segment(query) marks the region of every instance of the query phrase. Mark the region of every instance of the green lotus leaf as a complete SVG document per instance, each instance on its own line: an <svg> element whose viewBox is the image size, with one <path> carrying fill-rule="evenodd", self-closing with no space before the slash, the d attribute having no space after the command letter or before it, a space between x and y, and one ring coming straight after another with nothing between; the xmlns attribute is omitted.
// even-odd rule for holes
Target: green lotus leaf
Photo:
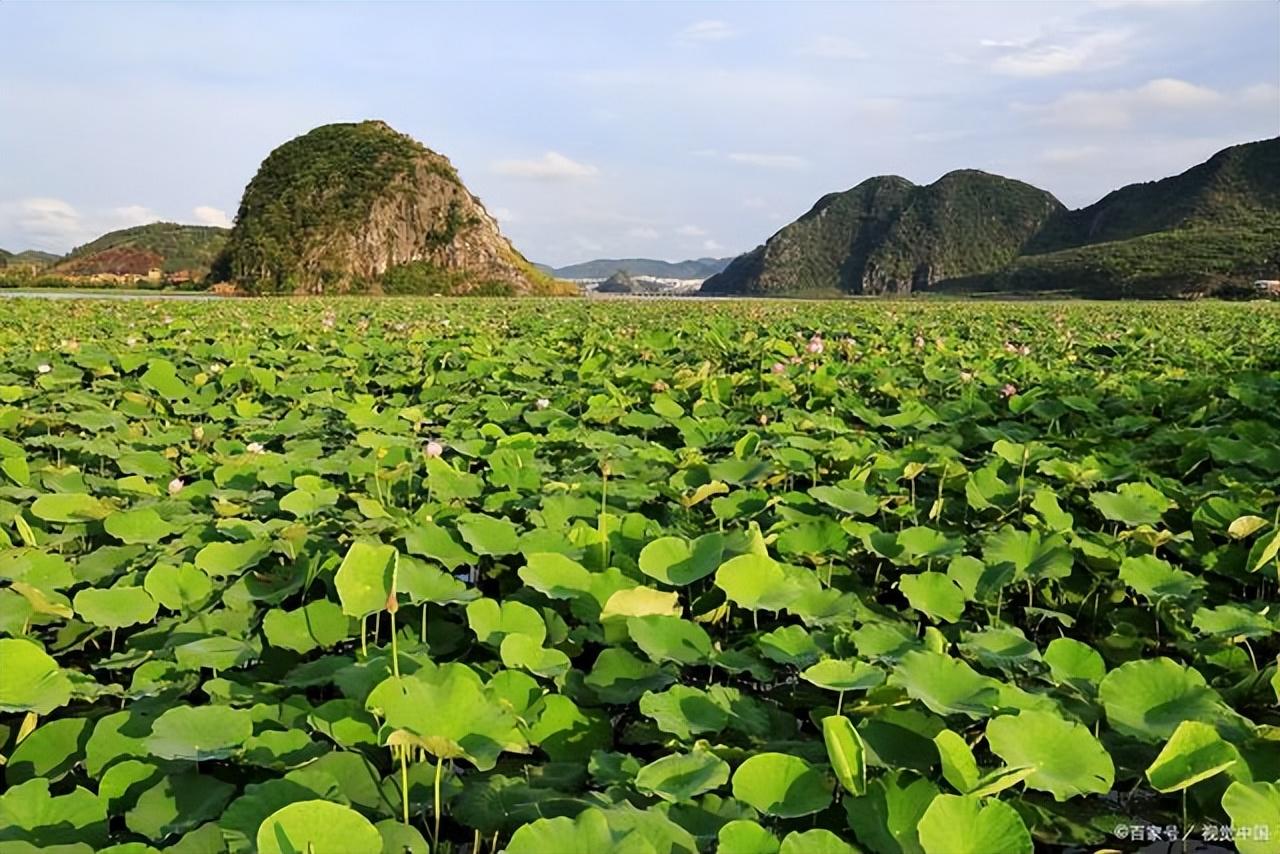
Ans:
<svg viewBox="0 0 1280 854"><path fill-rule="evenodd" d="M197 568L216 578L238 574L256 564L270 552L270 542L259 540L240 543L226 542L218 542L207 544L197 552L194 562Z"/></svg>
<svg viewBox="0 0 1280 854"><path fill-rule="evenodd" d="M641 660L627 650L615 647L610 647L602 650L584 681L603 702L611 704L627 704L635 701L648 692L657 691L676 681L675 677L655 664Z"/></svg>
<svg viewBox="0 0 1280 854"><path fill-rule="evenodd" d="M799 757L780 753L761 753L750 757L737 768L732 777L733 796L766 814L786 818L793 818L817 812L827 807L832 801L832 786L830 780L816 768Z"/></svg>
<svg viewBox="0 0 1280 854"><path fill-rule="evenodd" d="M0 660L4 666L0 668L0 712L32 712L43 715L70 702L72 687L69 678L54 659L47 654L35 643L22 639L0 638Z"/></svg>
<svg viewBox="0 0 1280 854"><path fill-rule="evenodd" d="M48 779L37 777L17 785L8 786L0 796L0 841L15 851L51 849L55 846L79 844L89 846L91 852L106 847L108 826L107 800L79 786L62 795L50 795ZM24 840L36 842L28 848L19 847Z"/></svg>
<svg viewBox="0 0 1280 854"><path fill-rule="evenodd" d="M451 536L448 530L432 522L423 522L409 529L405 535L406 550L410 553L430 558L439 562L449 569L454 570L461 566L474 563L476 556L466 549Z"/></svg>
<svg viewBox="0 0 1280 854"><path fill-rule="evenodd" d="M1136 557L1126 557L1121 565L1119 576L1121 581L1140 594L1154 600L1166 597L1185 598L1192 596L1204 587L1204 581L1184 571L1173 568L1169 563L1153 555L1144 555Z"/></svg>
<svg viewBox="0 0 1280 854"><path fill-rule="evenodd" d="M107 533L127 544L147 544L156 543L175 533L176 529L153 509L148 507L113 514L105 519L103 525Z"/></svg>
<svg viewBox="0 0 1280 854"><path fill-rule="evenodd" d="M316 649L328 649L351 636L351 620L338 604L320 598L294 610L271 610L264 616L262 627L267 640L271 645L304 654Z"/></svg>
<svg viewBox="0 0 1280 854"><path fill-rule="evenodd" d="M500 645L500 656L505 667L524 669L544 678L558 677L566 672L572 664L566 654L557 649L542 647L538 641L526 634L512 634L504 637Z"/></svg>
<svg viewBox="0 0 1280 854"><path fill-rule="evenodd" d="M218 817L236 792L236 786L194 771L165 777L143 792L132 809L125 814L125 825L133 832L153 840L161 840L171 835L185 832L206 821Z"/></svg>
<svg viewBox="0 0 1280 854"><path fill-rule="evenodd" d="M963 542L949 537L935 529L923 526L904 528L896 534L896 543L904 555L917 559L935 559L957 553L963 549Z"/></svg>
<svg viewBox="0 0 1280 854"><path fill-rule="evenodd" d="M641 714L654 719L659 729L687 741L696 733L713 733L721 731L728 724L729 718L728 712L707 691L683 685L675 685L661 692L648 691L640 698L639 709Z"/></svg>
<svg viewBox="0 0 1280 854"><path fill-rule="evenodd" d="M1021 817L1012 807L998 800L983 801L972 796L938 795L929 805L920 819L919 828L919 842L925 854L1032 854L1034 848L1031 837Z"/></svg>
<svg viewBox="0 0 1280 854"><path fill-rule="evenodd" d="M397 820L386 819L374 825L382 838L383 845L380 854L430 854L431 849L429 845L417 829L406 825Z"/></svg>
<svg viewBox="0 0 1280 854"><path fill-rule="evenodd" d="M927 572L916 575L905 576L900 579L899 584L911 607L938 622L956 622L961 618L966 604L965 592L958 583L945 574L937 572Z"/></svg>
<svg viewBox="0 0 1280 854"><path fill-rule="evenodd" d="M494 600L485 598L467 603L466 610L468 624L479 642L499 647L504 638L513 634L527 635L540 646L546 638L546 624L536 610L520 602L512 600L505 601L500 605Z"/></svg>
<svg viewBox="0 0 1280 854"><path fill-rule="evenodd" d="M1075 559L1061 534L1054 534L1044 537L1037 531L1020 531L1008 525L989 536L983 545L983 559L988 565L1011 567L1014 572L1014 580L1030 579L1035 580L1062 578L1070 574Z"/></svg>
<svg viewBox="0 0 1280 854"><path fill-rule="evenodd" d="M51 720L43 723L18 743L8 757L4 771L6 783L11 786L24 782L35 777L45 778L52 782L57 781L72 769L81 759L91 731L91 722L86 718L78 717Z"/></svg>
<svg viewBox="0 0 1280 854"><path fill-rule="evenodd" d="M738 606L752 610L780 611L796 599L801 592L779 563L766 555L750 553L735 557L721 564L715 572L715 586L724 591L729 600Z"/></svg>
<svg viewBox="0 0 1280 854"><path fill-rule="evenodd" d="M148 571L143 582L143 587L158 604L172 611L183 611L191 609L206 602L214 587L208 575L188 563L178 564L157 564Z"/></svg>
<svg viewBox="0 0 1280 854"><path fill-rule="evenodd" d="M691 621L668 615L651 615L627 618L628 635L654 662L672 661L684 665L704 663L711 657L712 647L710 638L702 627Z"/></svg>
<svg viewBox="0 0 1280 854"><path fill-rule="evenodd" d="M849 515L860 516L873 516L879 509L879 503L878 499L862 490L837 486L816 486L808 489L808 494L814 498Z"/></svg>
<svg viewBox="0 0 1280 854"><path fill-rule="evenodd" d="M515 526L509 521L481 514L470 513L459 516L456 523L459 532L463 539L477 554L499 556L513 554L519 550L519 535Z"/></svg>
<svg viewBox="0 0 1280 854"><path fill-rule="evenodd" d="M1128 662L1109 672L1099 685L1099 698L1104 706L1110 727L1117 732L1150 742L1164 741L1171 737L1179 725L1186 720L1193 720L1238 730L1242 720L1225 706L1216 692L1209 688L1201 674L1193 668L1181 665L1170 659L1161 657Z"/></svg>
<svg viewBox="0 0 1280 854"><path fill-rule="evenodd" d="M106 800L112 813L126 812L134 806L142 793L150 789L165 776L163 770L157 765L150 762L134 759L126 759L110 766L98 780L98 796Z"/></svg>
<svg viewBox="0 0 1280 854"><path fill-rule="evenodd" d="M976 672L964 662L944 654L928 651L914 651L906 654L895 667L890 679L890 683L902 686L912 698L918 700L934 712L941 715L962 714L975 718L990 714L999 701L998 682Z"/></svg>
<svg viewBox="0 0 1280 854"><path fill-rule="evenodd" d="M1153 788L1161 792L1179 791L1236 766L1244 767L1243 759L1236 747L1222 738L1213 726L1197 721L1188 720L1181 723L1146 771L1146 775Z"/></svg>
<svg viewBox="0 0 1280 854"><path fill-rule="evenodd" d="M77 593L73 601L73 607L80 618L91 624L115 629L154 621L158 610L158 604L143 587L126 587L109 588L87 588Z"/></svg>
<svg viewBox="0 0 1280 854"><path fill-rule="evenodd" d="M886 676L884 672L874 666L858 660L832 659L824 659L800 672L800 677L819 687L834 691L868 690L884 683Z"/></svg>
<svg viewBox="0 0 1280 854"><path fill-rule="evenodd" d="M757 822L752 820L737 819L726 823L718 830L716 854L779 854L780 842L775 836Z"/></svg>
<svg viewBox="0 0 1280 854"><path fill-rule="evenodd" d="M1164 514L1174 504L1163 493L1148 484L1142 483L1129 483L1119 486L1117 492L1098 492L1090 495L1090 501L1109 520L1131 526L1159 524Z"/></svg>
<svg viewBox="0 0 1280 854"><path fill-rule="evenodd" d="M242 794L231 802L217 819L217 825L220 831L220 842L233 854L247 854L256 850L257 833L266 818L278 810L293 803L318 799L339 798L336 780L324 774L316 774L305 780L294 778L277 778L246 785ZM327 776L328 785L318 782Z"/></svg>
<svg viewBox="0 0 1280 854"><path fill-rule="evenodd" d="M395 587L395 577L398 552L393 546L361 541L352 542L333 580L342 605L342 612L350 616L360 618L385 609Z"/></svg>
<svg viewBox="0 0 1280 854"><path fill-rule="evenodd" d="M1212 608L1200 608L1194 614L1192 624L1193 628L1202 634L1225 638L1259 638L1266 637L1276 632L1276 626L1267 615L1239 605L1225 604Z"/></svg>
<svg viewBox="0 0 1280 854"><path fill-rule="evenodd" d="M611 594L601 610L600 621L614 619L657 615L680 616L681 610L678 594L643 586L637 586L618 590Z"/></svg>
<svg viewBox="0 0 1280 854"><path fill-rule="evenodd" d="M816 828L806 831L793 831L783 838L778 854L858 854L858 850L830 831L822 828Z"/></svg>
<svg viewBox="0 0 1280 854"><path fill-rule="evenodd" d="M228 670L259 657L259 647L249 641L228 636L214 635L189 642L174 648L174 655L181 669L196 670L206 668L218 671Z"/></svg>
<svg viewBox="0 0 1280 854"><path fill-rule="evenodd" d="M1235 781L1228 786L1222 798L1222 806L1236 831L1234 842L1240 854L1270 854L1275 851L1276 840L1280 838L1280 784L1263 782L1250 783Z"/></svg>
<svg viewBox="0 0 1280 854"><path fill-rule="evenodd" d="M104 519L112 513L112 508L99 499L84 493L58 493L39 496L31 506L31 514L44 521L63 523L89 522Z"/></svg>
<svg viewBox="0 0 1280 854"><path fill-rule="evenodd" d="M701 794L718 788L729 781L730 769L728 764L710 752L696 750L690 753L676 753L665 756L642 767L635 779L635 786L642 792L657 796L669 802L686 802Z"/></svg>
<svg viewBox="0 0 1280 854"><path fill-rule="evenodd" d="M505 854L543 854L553 851L559 854L599 854L603 852L625 852L629 854L641 854L645 849L635 847L635 841L628 845L612 832L604 815L600 810L594 808L583 811L576 817L541 818L519 827L512 836L505 849Z"/></svg>
<svg viewBox="0 0 1280 854"><path fill-rule="evenodd" d="M259 854L345 854L356 851L378 852L382 850L382 837L372 823L350 807L321 800L297 801L281 808L267 817L258 829L256 842Z"/></svg>
<svg viewBox="0 0 1280 854"><path fill-rule="evenodd" d="M556 762L583 762L589 759L595 751L607 749L612 746L613 730L610 719L598 710L581 708L569 698L559 694L548 694L535 704L524 717L532 721L527 731L530 743L536 745Z"/></svg>
<svg viewBox="0 0 1280 854"><path fill-rule="evenodd" d="M480 597L480 592L463 581L421 560L401 555L396 576L397 592L406 596L413 605L428 602L443 605L468 602Z"/></svg>
<svg viewBox="0 0 1280 854"><path fill-rule="evenodd" d="M1028 666L1041 660L1038 648L1016 627L1003 626L987 628L976 632L965 632L959 649L966 655L975 658L982 665L1006 670L1016 666Z"/></svg>
<svg viewBox="0 0 1280 854"><path fill-rule="evenodd" d="M861 737L849 719L841 715L833 715L823 719L822 723L824 739L829 761L841 786L849 793L856 796L864 795L866 791L866 771L865 748Z"/></svg>
<svg viewBox="0 0 1280 854"><path fill-rule="evenodd" d="M1078 686L1089 686L1095 690L1106 674L1105 664L1101 656L1093 647L1072 638L1055 638L1046 648L1043 659L1049 665L1052 678L1060 683L1068 683Z"/></svg>
<svg viewBox="0 0 1280 854"><path fill-rule="evenodd" d="M592 582L591 573L575 561L561 554L544 552L527 555L526 564L517 573L526 584L553 599L571 599L589 592Z"/></svg>
<svg viewBox="0 0 1280 854"><path fill-rule="evenodd" d="M1024 781L1029 788L1050 792L1060 802L1081 794L1109 792L1114 782L1115 769L1110 755L1084 725L1074 721L1069 721L1049 712L1023 711L1018 714L997 717L987 722L986 735L991 751L1011 766L1028 766L1035 770Z"/></svg>
<svg viewBox="0 0 1280 854"><path fill-rule="evenodd" d="M948 729L944 729L933 737L940 758L943 778L962 795L968 793L977 787L981 775L976 760L968 743L956 733Z"/></svg>
<svg viewBox="0 0 1280 854"><path fill-rule="evenodd" d="M162 714L152 723L151 734L146 740L146 747L154 755L161 758L200 761L227 757L238 751L253 734L253 724L250 712L225 706L181 706L172 708Z"/></svg>
<svg viewBox="0 0 1280 854"><path fill-rule="evenodd" d="M480 496L484 490L483 481L479 476L457 470L441 457L433 457L426 460L427 483L432 495L436 498L445 502L474 499Z"/></svg>
<svg viewBox="0 0 1280 854"><path fill-rule="evenodd" d="M519 729L514 714L496 702L486 690L478 675L466 665L451 663L435 668L423 668L408 677L388 677L376 686L366 699L366 708L383 718L390 729L402 729L418 737L432 754L444 758L465 758L481 770L490 770L502 751L523 753L528 751L527 741Z"/></svg>
<svg viewBox="0 0 1280 854"><path fill-rule="evenodd" d="M810 633L802 626L790 625L760 635L756 640L756 646L764 656L778 663L804 667L814 663L820 654L820 650Z"/></svg>

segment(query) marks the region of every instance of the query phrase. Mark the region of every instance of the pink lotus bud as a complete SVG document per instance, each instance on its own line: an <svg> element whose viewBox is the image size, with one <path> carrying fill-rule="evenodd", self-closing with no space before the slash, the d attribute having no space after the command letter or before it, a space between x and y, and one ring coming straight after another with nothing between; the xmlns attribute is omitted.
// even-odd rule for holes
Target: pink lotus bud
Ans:
<svg viewBox="0 0 1280 854"><path fill-rule="evenodd" d="M1010 398L1018 393L1018 388L1014 385L1010 383L1005 383L1000 390L1001 397L1006 399Z"/></svg>
<svg viewBox="0 0 1280 854"><path fill-rule="evenodd" d="M1019 349L1020 356L1029 356L1031 352L1031 348L1027 345L1023 344Z"/></svg>
<svg viewBox="0 0 1280 854"><path fill-rule="evenodd" d="M260 454L264 452L264 446L258 442L250 442L247 446L246 450L250 453L255 454Z"/></svg>
<svg viewBox="0 0 1280 854"><path fill-rule="evenodd" d="M444 447L440 442L432 440L427 443L424 448L424 453L427 458L439 458L443 453Z"/></svg>
<svg viewBox="0 0 1280 854"><path fill-rule="evenodd" d="M539 410L543 410L547 409L550 405L550 401L546 398L538 398L535 403L535 407Z"/></svg>
<svg viewBox="0 0 1280 854"><path fill-rule="evenodd" d="M185 486L184 481L180 478L173 478L168 484L168 493L172 496L177 495Z"/></svg>
<svg viewBox="0 0 1280 854"><path fill-rule="evenodd" d="M806 348L809 353L814 354L821 354L824 348L824 344L820 336L814 335L810 340Z"/></svg>
<svg viewBox="0 0 1280 854"><path fill-rule="evenodd" d="M772 373L776 375L780 375L786 372L786 365L781 362L775 362L771 368Z"/></svg>
<svg viewBox="0 0 1280 854"><path fill-rule="evenodd" d="M925 340L923 336L917 335L914 340L914 345L916 349L923 349L925 345Z"/></svg>

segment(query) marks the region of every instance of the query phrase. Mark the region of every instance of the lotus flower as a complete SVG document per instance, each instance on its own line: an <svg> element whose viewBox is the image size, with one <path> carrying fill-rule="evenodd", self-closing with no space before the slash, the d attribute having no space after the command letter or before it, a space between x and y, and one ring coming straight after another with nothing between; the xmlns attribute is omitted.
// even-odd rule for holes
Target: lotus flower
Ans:
<svg viewBox="0 0 1280 854"><path fill-rule="evenodd" d="M168 492L171 496L175 496L183 489L185 485L184 481L180 478L174 477L168 484Z"/></svg>
<svg viewBox="0 0 1280 854"><path fill-rule="evenodd" d="M1018 351L1020 355L1025 357L1030 355L1031 351L1030 346L1025 344L1020 346Z"/></svg>
<svg viewBox="0 0 1280 854"><path fill-rule="evenodd" d="M52 369L51 366L45 363L42 363L37 366L37 371L41 374L45 374L50 373Z"/></svg>
<svg viewBox="0 0 1280 854"><path fill-rule="evenodd" d="M960 378L963 382L967 383L973 381L973 373L969 371L962 371L960 374Z"/></svg>
<svg viewBox="0 0 1280 854"><path fill-rule="evenodd" d="M246 450L250 453L255 454L260 454L264 452L264 446L258 442L250 442L247 446Z"/></svg>
<svg viewBox="0 0 1280 854"><path fill-rule="evenodd" d="M916 349L923 349L925 345L925 338L921 335L916 335L914 339L914 345Z"/></svg>
<svg viewBox="0 0 1280 854"><path fill-rule="evenodd" d="M444 446L438 441L432 440L427 443L424 448L424 455L428 458L439 458L443 454Z"/></svg>
<svg viewBox="0 0 1280 854"><path fill-rule="evenodd" d="M824 349L824 345L823 341L819 335L815 334L808 343L806 348L809 353L814 354L821 354Z"/></svg>
<svg viewBox="0 0 1280 854"><path fill-rule="evenodd" d="M772 373L779 375L785 373L786 369L786 365L781 362L775 362L771 368Z"/></svg>
<svg viewBox="0 0 1280 854"><path fill-rule="evenodd" d="M1005 383L1000 390L1001 397L1006 399L1010 398L1018 393L1018 388L1011 383Z"/></svg>
<svg viewBox="0 0 1280 854"><path fill-rule="evenodd" d="M547 409L550 405L549 399L545 398L540 398L536 400L535 405L536 409L541 410Z"/></svg>
<svg viewBox="0 0 1280 854"><path fill-rule="evenodd" d="M1005 341L1003 346L1005 351L1009 353L1016 353L1018 349L1017 345L1009 341Z"/></svg>

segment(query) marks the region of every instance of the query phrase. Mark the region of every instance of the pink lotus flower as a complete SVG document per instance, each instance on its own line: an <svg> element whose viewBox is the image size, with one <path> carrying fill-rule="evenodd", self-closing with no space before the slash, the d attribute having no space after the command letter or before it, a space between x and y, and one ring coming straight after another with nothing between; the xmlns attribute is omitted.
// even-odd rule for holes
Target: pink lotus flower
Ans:
<svg viewBox="0 0 1280 854"><path fill-rule="evenodd" d="M1005 351L1009 353L1016 353L1018 349L1016 345L1009 341L1005 341L1003 346Z"/></svg>
<svg viewBox="0 0 1280 854"><path fill-rule="evenodd" d="M775 362L771 368L772 373L776 375L780 375L786 372L786 365L781 362Z"/></svg>
<svg viewBox="0 0 1280 854"><path fill-rule="evenodd" d="M824 343L820 336L815 334L808 343L806 348L809 353L814 354L821 354L824 349Z"/></svg>
<svg viewBox="0 0 1280 854"><path fill-rule="evenodd" d="M925 340L923 336L917 335L914 340L914 345L916 349L923 349L925 345Z"/></svg>
<svg viewBox="0 0 1280 854"><path fill-rule="evenodd" d="M794 356L789 360L793 364L800 364L804 361L798 356Z"/></svg>
<svg viewBox="0 0 1280 854"><path fill-rule="evenodd" d="M1005 383L1000 390L1000 394L1002 398L1008 399L1018 394L1018 388L1014 385L1010 383Z"/></svg>
<svg viewBox="0 0 1280 854"><path fill-rule="evenodd" d="M172 496L177 495L185 486L184 481L180 478L173 478L168 484L168 493Z"/></svg>
<svg viewBox="0 0 1280 854"><path fill-rule="evenodd" d="M438 441L432 440L427 443L424 448L424 453L427 458L439 458L443 454L444 446Z"/></svg>
<svg viewBox="0 0 1280 854"><path fill-rule="evenodd" d="M1031 348L1027 345L1023 344L1019 349L1019 354L1024 357L1029 356L1031 352Z"/></svg>

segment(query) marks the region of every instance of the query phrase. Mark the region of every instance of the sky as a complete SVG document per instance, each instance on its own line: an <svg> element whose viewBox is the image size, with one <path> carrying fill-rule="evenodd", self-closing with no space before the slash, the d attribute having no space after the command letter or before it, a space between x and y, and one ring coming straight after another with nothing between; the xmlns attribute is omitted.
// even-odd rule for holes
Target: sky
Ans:
<svg viewBox="0 0 1280 854"><path fill-rule="evenodd" d="M0 247L62 252L112 229L157 220L230 225L244 187L270 149L321 124L379 118L448 157L525 256L558 266L597 257L681 258L732 255L756 246L823 196L885 173L928 184L954 168L976 168L1031 182L1077 208L1121 185L1179 173L1228 145L1280 135L1280 2L1146 2L568 3L38 3L0 2Z"/></svg>

